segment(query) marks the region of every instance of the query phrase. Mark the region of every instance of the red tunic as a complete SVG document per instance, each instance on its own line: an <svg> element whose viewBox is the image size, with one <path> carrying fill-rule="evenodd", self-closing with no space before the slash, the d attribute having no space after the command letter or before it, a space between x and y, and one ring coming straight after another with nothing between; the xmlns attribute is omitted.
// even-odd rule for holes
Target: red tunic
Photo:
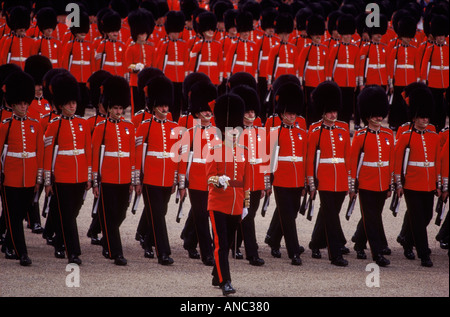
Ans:
<svg viewBox="0 0 450 317"><path fill-rule="evenodd" d="M55 182L60 183L80 183L88 181L88 171L92 164L91 135L89 128L85 119L78 116L67 117L63 115L52 120L48 126L45 134L44 171L51 171L53 156L53 151L56 138L59 146L58 153L56 157L54 173Z"/></svg>
<svg viewBox="0 0 450 317"><path fill-rule="evenodd" d="M78 82L85 83L89 78L95 70L95 58L94 60L95 52L93 47L90 43L85 41L74 40L69 42L65 45L63 49L62 58L60 66L66 69L76 78Z"/></svg>
<svg viewBox="0 0 450 317"><path fill-rule="evenodd" d="M327 46L320 44L313 44L311 43L302 49L298 57L296 67L298 74L301 83L309 87L316 87L325 80L325 70L328 51Z"/></svg>
<svg viewBox="0 0 450 317"><path fill-rule="evenodd" d="M359 161L360 150L364 151L364 155L363 162L361 166L358 178L359 188L372 191L383 191L388 190L391 183L391 177L393 172L394 162L394 139L392 131L389 129L381 127L380 130L376 131L366 128L358 131L353 140L351 150L351 177L356 180Z"/></svg>
<svg viewBox="0 0 450 317"><path fill-rule="evenodd" d="M179 136L178 125L174 122L165 120L163 121L159 120L154 117L152 120L146 120L141 123L136 132L136 170L142 172L142 168L143 144L147 142L147 152L145 155L145 164L143 172L144 174L143 184L145 184L162 187L172 187L177 180L176 175L179 159Z"/></svg>
<svg viewBox="0 0 450 317"><path fill-rule="evenodd" d="M100 150L103 140L105 147L105 153L101 171L101 181L105 183L118 184L124 184L131 183L132 172L135 170L135 129L131 122L124 120L115 120L110 119L104 120L95 127L92 137L92 173L99 173L99 166ZM106 134L105 132L106 125Z"/></svg>
<svg viewBox="0 0 450 317"><path fill-rule="evenodd" d="M220 43L216 41L210 41L199 40L195 44L190 52L189 66L188 67L189 72L200 72L206 74L211 79L212 83L216 85L220 84L223 77L223 63L224 65L222 47Z"/></svg>
<svg viewBox="0 0 450 317"><path fill-rule="evenodd" d="M207 159L206 168L206 172L208 183L213 178L219 176L228 176L230 185L225 190L217 187L209 183L208 210L220 212L230 215L242 215L244 204L244 192L249 190L251 186L250 165L246 159L247 155L247 149L241 145L233 147L223 144L214 147Z"/></svg>
<svg viewBox="0 0 450 317"><path fill-rule="evenodd" d="M36 185L38 169L43 169L44 148L43 135L41 127L38 121L27 117L21 118L13 114L12 117L3 121L0 127L0 148L3 152L3 147L6 141L8 146L5 162L3 167L4 171L4 180L3 185L13 187L32 187ZM8 140L6 140L6 135L9 127L9 133ZM2 167L0 161L0 168Z"/></svg>
<svg viewBox="0 0 450 317"><path fill-rule="evenodd" d="M348 177L350 173L350 154L351 150L349 134L347 130L335 124L331 127L324 125L324 124L313 129L310 133L308 143L308 149L306 161L306 169L307 177L314 177L316 148L318 144L321 151L317 174L318 184L317 190L337 192L348 191ZM320 137L320 145L319 142L319 135Z"/></svg>
<svg viewBox="0 0 450 317"><path fill-rule="evenodd" d="M406 171L404 188L417 191L424 191L429 192L436 189L436 184L440 170L440 162L439 158L440 150L438 134L429 130L420 131L414 128L405 132L400 136L395 147L395 156L394 173L401 176L405 150L409 142L410 145L410 153L408 165Z"/></svg>

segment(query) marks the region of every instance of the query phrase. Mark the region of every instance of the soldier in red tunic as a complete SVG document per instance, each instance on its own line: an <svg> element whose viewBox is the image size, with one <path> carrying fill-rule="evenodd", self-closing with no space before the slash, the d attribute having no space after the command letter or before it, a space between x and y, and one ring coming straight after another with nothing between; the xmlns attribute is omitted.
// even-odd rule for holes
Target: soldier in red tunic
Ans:
<svg viewBox="0 0 450 317"><path fill-rule="evenodd" d="M309 133L308 150L306 161L306 170L310 195L314 198L318 189L320 197L320 207L309 247L313 250L313 258L320 258L320 248L328 247L330 263L337 266L348 266L348 261L343 258L342 254L346 253L345 240L339 218L339 213L348 190L348 181L350 169L350 139L348 131L335 123L338 113L342 108L340 88L333 82L326 81L320 84L314 91L313 95L314 105L323 115L323 122Z"/></svg>
<svg viewBox="0 0 450 317"><path fill-rule="evenodd" d="M145 204L150 215L146 218L151 220L153 232L147 232L144 244L147 253L151 247L152 238L154 238L155 248L159 263L163 265L171 265L175 261L170 257L171 251L168 236L165 217L167 213L168 203L178 181L178 163L179 149L176 145L179 138L178 124L167 120L168 110L173 101L173 88L172 83L166 76L159 76L148 81L145 88L148 105L154 110L154 115L151 119L143 121L136 131L136 181L140 180L136 188L136 194L142 193Z"/></svg>
<svg viewBox="0 0 450 317"><path fill-rule="evenodd" d="M57 23L57 16L55 10L49 7L45 7L38 11L36 17L37 21L37 25L41 33L39 37L35 38L35 42L33 48L33 54L42 55L48 57L51 62L53 68L58 68L60 65L60 61L63 45L61 41L56 39L52 37L53 31L55 30Z"/></svg>
<svg viewBox="0 0 450 317"><path fill-rule="evenodd" d="M382 213L385 201L391 194L391 189L394 160L394 139L392 130L382 127L381 122L388 114L388 101L384 90L379 86L366 86L358 97L358 105L363 119L369 124L366 128L358 131L353 140L351 151L351 167L350 200L359 193L360 206L362 218L358 224L357 231L352 238L358 259L366 259L364 250L367 241L369 241L373 260L380 266L385 266L391 263L383 256L389 253L382 220Z"/></svg>
<svg viewBox="0 0 450 317"><path fill-rule="evenodd" d="M131 102L129 85L123 77L114 76L103 81L102 104L108 112L108 118L97 125L94 130L92 137L92 153L93 193L97 199L98 209L97 209L103 235L102 241L103 249L103 254L106 258L113 259L116 265L126 265L127 261L123 255L120 231L120 226L126 217L126 211L129 205L129 197L133 191L135 162L135 135L133 123L122 118L124 109L128 107Z"/></svg>
<svg viewBox="0 0 450 317"><path fill-rule="evenodd" d="M424 85L412 90L407 101L413 122L411 129L403 133L398 140L395 147L395 158L394 169L397 194L399 198L404 195L408 211L407 220L410 224L406 233L405 241L414 242L418 256L421 260L421 265L427 267L433 266L430 256L430 251L428 246L427 227L433 214L434 195L440 196L440 169L441 165L439 139L438 134L427 129L428 123L432 115L433 107L430 107L430 100L433 100L431 90Z"/></svg>
<svg viewBox="0 0 450 317"><path fill-rule="evenodd" d="M182 148L181 160L179 166L179 182L180 198L181 202L187 194L185 189L189 189L189 195L192 208L182 234L185 238L185 246L193 243L187 248L191 258L193 257L195 248L192 237L194 233L199 245L202 262L206 265L210 266L214 265L212 241L209 225L209 216L207 208L208 198L208 187L205 168L206 164L206 159L210 150L218 142L216 136L220 136L220 131L219 133L211 122L213 112L208 104L217 98L217 88L212 83L204 81L194 84L190 92L191 111L194 118L193 121L194 126L186 130L183 134L181 142ZM188 221L191 216L193 221Z"/></svg>
<svg viewBox="0 0 450 317"><path fill-rule="evenodd" d="M160 42L156 51L156 57L154 66L162 70L165 75L173 82L174 88L174 102L170 110L174 121L178 122L181 112L183 99L182 98L182 84L187 73L187 67L189 59L189 53L187 49L187 43L178 36L183 30L185 22L183 13L179 11L169 11L166 16L165 29L167 36Z"/></svg>
<svg viewBox="0 0 450 317"><path fill-rule="evenodd" d="M214 112L217 126L222 133L222 143L214 147L207 158L206 169L209 193L208 200L208 207L214 238L215 251L214 249L215 265L212 273L213 277L212 286L219 286L225 296L236 292L231 283L231 277L228 256L233 244L235 234L243 213L243 209L249 207L251 180L249 173L250 166L247 160L247 149L239 143L239 128L242 129L245 106L243 101L239 96L232 94L224 94L217 99L214 108Z"/></svg>
<svg viewBox="0 0 450 317"><path fill-rule="evenodd" d="M85 192L91 188L91 163L92 159L91 150L91 135L86 120L75 115L79 91L76 78L66 72L53 77L50 86L53 96L53 101L58 111L61 115L52 120L48 126L45 134L44 171L44 182L46 196L50 196L50 215L53 219L52 222L55 226L56 232L54 245L56 258L65 258L64 248L67 253L69 263L81 264L81 250L76 219L82 206Z"/></svg>
<svg viewBox="0 0 450 317"><path fill-rule="evenodd" d="M10 36L5 37L0 40L0 63L5 64L12 63L24 68L26 59L33 54L33 50L34 40L30 37L26 36L26 32L30 25L30 13L28 9L22 6L17 6L12 9L7 22L11 30Z"/></svg>
<svg viewBox="0 0 450 317"><path fill-rule="evenodd" d="M34 82L31 76L23 72L14 72L6 79L3 86L6 101L13 108L13 116L3 121L0 127L0 148L2 149L0 165L2 174L1 186L3 201L3 210L7 227L7 231L2 249L8 259L20 259L20 265L25 266L32 265L28 254L23 227L23 222L26 215L25 212L31 208L35 194L39 191L39 187L43 182L43 154L44 148L42 131L38 121L27 117L27 108L33 99L34 95Z"/></svg>

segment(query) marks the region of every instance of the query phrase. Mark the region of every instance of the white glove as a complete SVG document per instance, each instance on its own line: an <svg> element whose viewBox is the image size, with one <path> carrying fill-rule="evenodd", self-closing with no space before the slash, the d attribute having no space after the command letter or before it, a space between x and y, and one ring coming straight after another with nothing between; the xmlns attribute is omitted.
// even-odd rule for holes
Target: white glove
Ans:
<svg viewBox="0 0 450 317"><path fill-rule="evenodd" d="M244 219L248 214L248 209L247 208L243 208L242 218L240 219Z"/></svg>
<svg viewBox="0 0 450 317"><path fill-rule="evenodd" d="M222 176L220 176L218 180L219 180L219 184L223 187L224 192L227 188L229 184L228 181L231 179L228 176L224 175Z"/></svg>
<svg viewBox="0 0 450 317"><path fill-rule="evenodd" d="M144 70L144 64L140 63L137 63L135 67L135 71L138 72L142 70L143 68Z"/></svg>

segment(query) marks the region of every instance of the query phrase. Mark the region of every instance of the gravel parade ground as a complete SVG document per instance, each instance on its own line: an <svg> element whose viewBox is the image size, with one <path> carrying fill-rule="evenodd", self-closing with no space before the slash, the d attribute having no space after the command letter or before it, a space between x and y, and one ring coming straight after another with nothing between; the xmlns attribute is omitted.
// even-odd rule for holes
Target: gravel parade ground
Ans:
<svg viewBox="0 0 450 317"><path fill-rule="evenodd" d="M29 255L33 262L30 267L21 267L18 261L5 259L2 253L0 257L0 297L192 297L222 297L221 290L211 285L211 269L198 260L189 259L180 239L186 216L177 224L175 220L178 207L173 195L166 218L174 263L171 267L159 265L156 259L144 259L144 251L134 237L143 205L142 200L137 215L132 215L129 208L127 217L121 227L122 241L128 266L118 267L102 256L100 246L91 245L86 235L91 219L90 211L94 196L89 192L78 218L78 223L82 252L81 258L83 262L79 269L79 281L72 277L77 272L67 266L67 259L55 259L53 247L46 244L40 235L31 233L31 229L25 229ZM302 214L296 218L300 244L307 250L302 254L303 266L291 266L282 240L282 259L275 259L270 254L270 248L263 241L274 210L274 199L264 219L258 211L256 219L257 238L261 256L267 262L261 267L250 266L246 260L230 259L232 282L237 291L234 297L449 297L449 259L446 250L441 249L438 242L434 239L439 229L433 222L428 226L429 240L434 266L430 268L420 267L420 259L408 260L403 256L403 249L396 241L403 219L405 203L402 199L402 211L394 218L388 207L390 200L385 204L384 217L385 229L392 255L386 257L391 260L391 266L380 268L379 278L373 277L377 272L371 267L370 250L366 251L369 260L357 260L351 239L360 217L358 203L350 221L345 220L345 210L341 211L341 221L351 253L344 257L350 262L348 267L336 267L330 264L326 250L322 250L322 259L312 259L308 245L315 220L309 222ZM185 216L189 208L189 203L186 199ZM346 199L343 209L348 205Z"/></svg>

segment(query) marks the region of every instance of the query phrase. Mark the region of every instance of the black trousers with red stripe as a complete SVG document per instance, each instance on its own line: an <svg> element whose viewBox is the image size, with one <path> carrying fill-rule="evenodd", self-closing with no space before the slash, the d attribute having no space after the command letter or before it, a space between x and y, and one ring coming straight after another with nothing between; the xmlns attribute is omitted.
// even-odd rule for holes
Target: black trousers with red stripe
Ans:
<svg viewBox="0 0 450 317"><path fill-rule="evenodd" d="M120 233L120 227L126 216L126 212L129 205L129 194L130 184L114 184L102 183L101 185L98 208L98 217L102 231L102 241L103 249L107 251L110 258L114 259L118 256L123 256L123 252Z"/></svg>
<svg viewBox="0 0 450 317"><path fill-rule="evenodd" d="M33 201L34 195L34 187L20 188L6 186L3 188L4 200L3 210L7 231L5 237L5 241L6 247L10 250L14 250L19 257L27 253L27 248L25 239L23 223L27 213L27 211L30 207Z"/></svg>
<svg viewBox="0 0 450 317"><path fill-rule="evenodd" d="M147 232L144 243L144 248L151 248L154 241L157 257L164 255L170 256L171 252L168 235L166 221L165 217L168 209L168 205L172 192L172 187L163 187L144 184L143 187L143 194L144 202L146 207L143 211L149 212L148 218L151 222L151 230L154 232Z"/></svg>
<svg viewBox="0 0 450 317"><path fill-rule="evenodd" d="M214 239L214 244L215 248L214 251L215 265L212 274L219 282L220 286L224 285L227 281L231 281L231 277L229 263L229 251L232 246L231 246L235 240L235 234L241 220L241 215L230 215L216 211L210 211L210 219L212 227Z"/></svg>
<svg viewBox="0 0 450 317"><path fill-rule="evenodd" d="M81 250L76 217L77 218L83 202L83 197L86 186L86 182L81 183L55 183L53 186L53 192L54 194L50 202L50 214L55 230L55 249L61 250L65 247L67 255L72 256L77 256L81 255Z"/></svg>

